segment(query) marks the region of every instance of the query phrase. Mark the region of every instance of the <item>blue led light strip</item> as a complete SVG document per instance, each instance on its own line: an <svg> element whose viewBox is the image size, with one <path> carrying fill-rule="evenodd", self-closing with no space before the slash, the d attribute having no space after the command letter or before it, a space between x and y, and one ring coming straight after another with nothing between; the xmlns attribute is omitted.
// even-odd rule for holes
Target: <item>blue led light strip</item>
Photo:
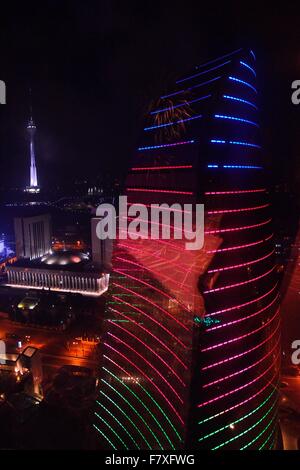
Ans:
<svg viewBox="0 0 300 470"><path fill-rule="evenodd" d="M174 93L170 93L169 95L165 95L160 97L162 100L166 98L170 98L172 96L180 95L180 94L185 92L186 91L193 90L194 88L198 88L202 86L209 84L207 83L215 82L215 81L220 79L221 77L221 75L217 76L219 77L212 78L211 80L206 80L206 82L199 83L198 85L194 85L187 88L179 91L175 91Z"/></svg>
<svg viewBox="0 0 300 470"><path fill-rule="evenodd" d="M240 61L241 66L242 65L251 71L254 75L256 78L256 73L254 69L249 65L246 63L242 61Z"/></svg>
<svg viewBox="0 0 300 470"><path fill-rule="evenodd" d="M185 141L174 143L168 144L164 144L152 146L140 147L139 146L138 151L150 150L162 148L178 146L181 145L192 144L196 141L192 140L187 140L189 141Z"/></svg>
<svg viewBox="0 0 300 470"><path fill-rule="evenodd" d="M250 52L251 54L254 59L255 61L256 59L256 57L253 51L251 49Z"/></svg>
<svg viewBox="0 0 300 470"><path fill-rule="evenodd" d="M222 67L225 65L226 65L232 61L230 60L227 61L223 63L218 65L211 68L198 73L180 80L176 81L177 84L194 78L210 72L217 69Z"/></svg>
<svg viewBox="0 0 300 470"><path fill-rule="evenodd" d="M261 169L264 168L260 166L244 165L230 165L232 164L226 165L212 164L208 164L207 167L210 168L216 168L233 169Z"/></svg>
<svg viewBox="0 0 300 470"><path fill-rule="evenodd" d="M187 90L191 90L195 88L198 88L205 85L213 82L220 79L221 77L222 76L218 76L214 78L207 81L203 82L199 84L197 84L187 88Z"/></svg>
<svg viewBox="0 0 300 470"><path fill-rule="evenodd" d="M170 111L177 108L181 107L197 102L204 100L211 97L211 94L198 98L190 101L189 101L173 106L165 108L164 108L150 112L150 115L157 114L166 111Z"/></svg>
<svg viewBox="0 0 300 470"><path fill-rule="evenodd" d="M233 140L227 141L219 139L211 139L210 142L216 144L224 144L237 145L254 148L261 148L261 146L247 142L241 141L231 141Z"/></svg>
<svg viewBox="0 0 300 470"><path fill-rule="evenodd" d="M188 118L179 120L177 121L171 122L164 124L147 127L144 128L145 131L147 131L159 128L171 126L177 124L183 123L189 121L197 119L202 118L202 115L197 115Z"/></svg>
<svg viewBox="0 0 300 470"><path fill-rule="evenodd" d="M223 98L230 100L231 100L243 103L244 104L246 104L252 107L256 110L258 109L256 105L255 105L249 101L233 96L229 95L223 95Z"/></svg>
<svg viewBox="0 0 300 470"><path fill-rule="evenodd" d="M220 56L215 59L209 61L201 64L196 67L198 68L202 68L213 63L217 62L222 59L224 59L233 55L241 51L243 49L241 48L238 49L224 55Z"/></svg>
<svg viewBox="0 0 300 470"><path fill-rule="evenodd" d="M258 124L252 121L241 118L240 118L233 116L223 115L215 114L214 117L216 118L229 120L243 122L241 123L249 124L254 126L259 127Z"/></svg>
<svg viewBox="0 0 300 470"><path fill-rule="evenodd" d="M218 76L214 78L193 86L186 88L188 89L183 89L179 91L166 95L164 95L159 98L164 99L186 92L195 88L198 88L205 85L215 81L221 78L221 76Z"/></svg>
<svg viewBox="0 0 300 470"><path fill-rule="evenodd" d="M255 87L247 82L243 80L239 79L235 77L229 76L229 79L236 82L244 85L250 88L256 93L257 93L257 91Z"/></svg>

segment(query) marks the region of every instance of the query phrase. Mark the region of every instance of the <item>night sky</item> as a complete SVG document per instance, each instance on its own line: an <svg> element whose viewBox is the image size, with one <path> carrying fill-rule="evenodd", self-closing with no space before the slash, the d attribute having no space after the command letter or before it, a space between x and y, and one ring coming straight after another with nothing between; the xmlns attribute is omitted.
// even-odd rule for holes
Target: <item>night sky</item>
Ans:
<svg viewBox="0 0 300 470"><path fill-rule="evenodd" d="M219 2L153 0L127 1L108 0L86 1L47 0L35 2L29 0L25 2L4 2L1 6L0 55L0 79L5 80L7 87L7 106L0 106L0 158L1 186L25 186L28 178L28 152L25 129L29 113L29 88L32 87L33 115L38 128L37 141L38 168L42 185L62 184L73 179L110 174L117 177L125 174L128 162L139 139L144 115L152 101L180 75L190 71L195 65L243 46L250 46L256 51L264 143L267 156L272 165L274 181L285 180L292 189L300 186L300 172L298 135L300 124L300 108L291 103L291 82L300 78L300 12L292 5L281 10L274 2L271 9L262 2Z"/></svg>

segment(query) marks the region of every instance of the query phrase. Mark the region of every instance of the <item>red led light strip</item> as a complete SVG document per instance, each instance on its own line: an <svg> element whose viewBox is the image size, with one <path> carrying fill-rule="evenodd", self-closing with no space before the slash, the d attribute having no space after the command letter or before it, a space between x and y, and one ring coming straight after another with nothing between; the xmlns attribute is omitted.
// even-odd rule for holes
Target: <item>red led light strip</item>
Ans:
<svg viewBox="0 0 300 470"><path fill-rule="evenodd" d="M218 362L202 367L201 370L206 370L223 364L231 361L232 360L237 359L246 355L252 352L257 349L263 345L272 338L277 331L280 325L280 319L276 328L271 334L271 335L264 340L260 343L253 347L243 352L230 357ZM278 308L277 313L279 313L279 309Z"/></svg>
<svg viewBox="0 0 300 470"><path fill-rule="evenodd" d="M206 388L229 379L233 377L249 370L256 366L262 362L263 362L278 348L280 340L280 336L279 335L277 342L276 342L274 347L264 356L263 356L258 360L252 364L229 375L225 376L213 381L203 385L203 388Z"/></svg>
<svg viewBox="0 0 300 470"><path fill-rule="evenodd" d="M107 320L116 327L120 329L139 342L154 355L172 372L185 388L185 384L182 379L181 379L173 368L155 351L143 341L135 335L128 330L124 328L120 325L111 321L112 320Z"/></svg>
<svg viewBox="0 0 300 470"><path fill-rule="evenodd" d="M211 273L224 271L234 269L251 265L259 262L266 259L272 255L275 251L275 249L274 248L271 252L264 256L255 260L239 264L235 265L233 265L221 268L211 269L213 270L208 270L208 273Z"/></svg>
<svg viewBox="0 0 300 470"><path fill-rule="evenodd" d="M129 345L126 341L124 341L119 337L115 335L110 332L107 334L116 340L118 344L120 343L124 345L131 351L144 361L149 367L153 369L156 373L166 384L175 395L182 404L184 402L183 401L179 394L171 385L168 381L156 367L141 354L135 349ZM131 334L131 336L135 337L135 339L139 341L146 347L146 343L138 339L135 335ZM130 333L123 328L123 331L127 332L128 334Z"/></svg>
<svg viewBox="0 0 300 470"><path fill-rule="evenodd" d="M222 323L221 325L217 325L217 326L206 329L206 332L213 331L217 329L218 329L229 326L245 321L258 315L269 308L270 307L275 303L279 296L279 294L277 294L275 298L267 305L261 309L255 312L244 317L242 317L236 320L231 321L226 323Z"/></svg>
<svg viewBox="0 0 300 470"><path fill-rule="evenodd" d="M151 395L152 401L154 401L155 405L162 414L167 421L169 425L171 425L172 430L175 431L176 434L180 441L182 440L181 436L179 434L176 429L172 424L168 416L167 416L159 405L158 402L157 404ZM129 373L129 372L114 361L111 358L104 354L103 357L124 373L129 377L133 376ZM156 423L156 420L152 417Z"/></svg>
<svg viewBox="0 0 300 470"><path fill-rule="evenodd" d="M163 190L142 188L127 188L127 191L138 192L142 192L161 193L177 194L188 195L192 195L195 193L191 192L183 191L167 190Z"/></svg>
<svg viewBox="0 0 300 470"><path fill-rule="evenodd" d="M242 249L260 244L271 239L272 238L274 234L271 234L271 235L264 239L254 242L247 244L242 245L238 245L230 247L213 250L209 250L205 252L209 253L223 252L230 251L240 249Z"/></svg>
<svg viewBox="0 0 300 470"><path fill-rule="evenodd" d="M134 280L140 282L138 283L144 284L147 288L151 288L151 289L156 291L160 294L166 297L171 300L176 300L181 307L182 308L188 311L189 311L187 307L181 303L176 299L165 292L161 290L147 282L137 278L127 273L126 272L126 277L127 277ZM123 263L128 263L129 261L125 259L120 257L116 257L116 259L125 262ZM123 274L122 270L120 270L114 269L114 271L118 273ZM132 270L133 270L133 268L129 268Z"/></svg>
<svg viewBox="0 0 300 470"><path fill-rule="evenodd" d="M239 336L231 339L205 348L201 350L201 352L205 352L209 351L213 349L216 349L220 347L227 346L228 344L232 344L234 342L241 340L250 336L266 328L277 316L277 310L272 318L265 323L259 327L249 332Z"/></svg>
<svg viewBox="0 0 300 470"><path fill-rule="evenodd" d="M171 314L164 309L160 306L153 302L148 298L136 292L134 292L134 295L139 297L141 298L152 305L156 308L163 312L165 314L184 329L187 331L190 331L190 329L180 321ZM133 293L130 289L126 288L128 291ZM151 283L150 285L149 283L149 288L152 289ZM121 286L115 283L116 286L121 287ZM124 287L121 288L125 289Z"/></svg>
<svg viewBox="0 0 300 470"><path fill-rule="evenodd" d="M269 203L262 205L253 207L234 209L216 210L212 211L209 211L206 213L210 215L215 214L236 213L241 212L252 211L262 209L270 206L270 204Z"/></svg>
<svg viewBox="0 0 300 470"><path fill-rule="evenodd" d="M239 231L247 229L251 229L259 227L267 224L271 222L271 218L263 222L257 224L244 226L238 227L229 228L225 229L219 229L215 230L205 231L205 234L211 234L228 232Z"/></svg>
<svg viewBox="0 0 300 470"><path fill-rule="evenodd" d="M214 398L202 403L197 405L198 408L209 405L210 404L221 399L231 395L237 392L246 388L256 382L268 373L270 369L271 369L275 366L272 364L277 363L275 359L274 362L262 373L249 382L238 387Z"/></svg>
<svg viewBox="0 0 300 470"><path fill-rule="evenodd" d="M186 371L187 367L179 357L162 341L149 330L147 329L138 322L124 314L125 313L121 312L114 308L110 307L110 310L118 314L118 315L134 324L142 330L152 337L166 349L183 367ZM118 299L128 306L132 306L130 304L121 299ZM114 295L113 298L117 298Z"/></svg>
<svg viewBox="0 0 300 470"><path fill-rule="evenodd" d="M173 166L166 166L148 167L134 167L130 169L133 171L149 171L164 170L183 169L190 169L194 167L191 165L175 165Z"/></svg>
<svg viewBox="0 0 300 470"><path fill-rule="evenodd" d="M263 299L264 298L274 291L278 284L278 281L271 290L261 296L250 301L244 303L214 312L210 313L206 315L208 317L223 313L244 307Z"/></svg>
<svg viewBox="0 0 300 470"><path fill-rule="evenodd" d="M184 343L180 341L178 337L177 337L163 325L153 318L153 316L149 316L144 312L136 307L134 308L149 318L163 329L179 343L181 344L183 348L187 349L187 347ZM114 283L114 285L124 290L129 292L135 296L142 298L147 302L166 313L168 312L166 312L155 304L145 297L127 288L116 283ZM170 314L166 314L172 318L176 321ZM189 329L184 326L184 327L187 331ZM127 304L131 307L134 307L130 304ZM181 324L181 322L178 322L178 319L177 323Z"/></svg>
<svg viewBox="0 0 300 470"><path fill-rule="evenodd" d="M168 404L178 418L182 425L185 423L177 411L172 404L165 395L151 378L141 369L127 357L121 353L121 352L114 348L109 344L105 342L104 345L118 354L127 362L129 363L143 375L150 382L148 383L153 385L152 386L156 388L159 393L164 399Z"/></svg>
<svg viewBox="0 0 300 470"><path fill-rule="evenodd" d="M266 276L276 269L274 265L270 270L263 274L254 278L249 279L249 280L221 287L204 291L204 294L208 294L213 292L217 292L232 288L238 287L250 283L254 282Z"/></svg>
<svg viewBox="0 0 300 470"><path fill-rule="evenodd" d="M208 195L232 195L236 194L253 193L264 192L266 191L265 187L264 189L258 189L244 190L226 191L204 192L206 193L203 194Z"/></svg>
<svg viewBox="0 0 300 470"><path fill-rule="evenodd" d="M162 211L176 212L185 213L191 214L193 212L182 209L178 209L170 207L161 207L160 205L154 204L148 204L134 203L135 206L145 206L151 208L156 208L161 210ZM131 206L131 203L127 203L128 206Z"/></svg>
<svg viewBox="0 0 300 470"><path fill-rule="evenodd" d="M201 424L227 413L228 412L233 410L247 403L255 398L268 388L271 384L273 388L273 382L276 377L277 377L277 373L275 373L272 377L270 381L269 381L257 392L253 395L235 405L232 406L224 410L223 410L216 414L210 417L199 422L198 424Z"/></svg>

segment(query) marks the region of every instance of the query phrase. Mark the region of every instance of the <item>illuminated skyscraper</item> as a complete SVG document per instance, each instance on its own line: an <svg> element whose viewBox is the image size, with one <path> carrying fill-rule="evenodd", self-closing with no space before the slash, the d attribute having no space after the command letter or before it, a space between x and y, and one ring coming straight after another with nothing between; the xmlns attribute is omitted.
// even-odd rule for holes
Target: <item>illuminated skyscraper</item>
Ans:
<svg viewBox="0 0 300 470"><path fill-rule="evenodd" d="M103 447L122 449L146 448L157 449L205 448L210 449L272 449L276 440L278 385L280 350L280 321L270 213L261 145L258 117L255 60L253 51L240 49L197 67L192 73L179 79L173 91L163 95L150 113L144 131L143 143L138 149L127 182L128 202L146 204L205 203L205 243L202 250L187 252L181 240L118 240L114 253L110 292L103 345L103 372L94 425Z"/></svg>

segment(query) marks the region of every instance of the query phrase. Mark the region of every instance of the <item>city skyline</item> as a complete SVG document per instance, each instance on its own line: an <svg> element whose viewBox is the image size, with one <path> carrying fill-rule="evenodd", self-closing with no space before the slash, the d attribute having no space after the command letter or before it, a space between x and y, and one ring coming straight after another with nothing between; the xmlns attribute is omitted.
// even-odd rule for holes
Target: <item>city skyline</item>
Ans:
<svg viewBox="0 0 300 470"><path fill-rule="evenodd" d="M163 453L166 460L189 455L196 465L210 451L239 451L277 450L263 455L282 455L277 451L300 450L300 325L299 318L300 172L298 141L300 56L298 38L300 16L286 7L255 4L248 6L234 0L226 3L173 2L100 0L86 3L45 0L44 4L31 0L15 9L9 3L3 6L3 26L0 31L1 81L5 86L6 100L0 107L0 331L0 449L92 450L114 461L135 450L140 468L150 455Z"/></svg>

